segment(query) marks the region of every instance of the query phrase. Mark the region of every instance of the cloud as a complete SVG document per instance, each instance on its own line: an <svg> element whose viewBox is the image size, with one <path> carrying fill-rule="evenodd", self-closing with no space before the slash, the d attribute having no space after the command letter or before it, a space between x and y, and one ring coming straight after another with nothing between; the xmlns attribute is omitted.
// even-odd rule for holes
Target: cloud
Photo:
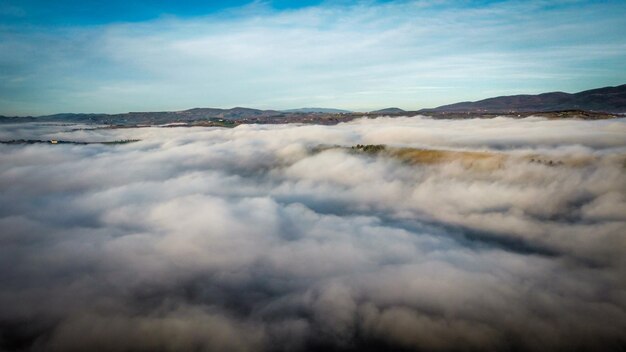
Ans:
<svg viewBox="0 0 626 352"><path fill-rule="evenodd" d="M232 128L161 128L72 130L73 126L27 124L2 126L1 135L12 133L26 137L94 141L137 138L140 142L122 145L1 145L0 162L0 349L53 350L317 350L321 349L500 350L609 349L625 345L626 313L624 239L626 198L624 119L605 121L547 120L543 119L437 120L418 118L364 119L334 126L278 125L245 125ZM507 161L495 169L470 168L454 161L438 164L407 164L389 157L353 153L340 149L314 151L320 145L350 146L361 142L409 147L483 151L503 154ZM528 161L535 154L556 160L577 158L586 161L555 166Z"/></svg>

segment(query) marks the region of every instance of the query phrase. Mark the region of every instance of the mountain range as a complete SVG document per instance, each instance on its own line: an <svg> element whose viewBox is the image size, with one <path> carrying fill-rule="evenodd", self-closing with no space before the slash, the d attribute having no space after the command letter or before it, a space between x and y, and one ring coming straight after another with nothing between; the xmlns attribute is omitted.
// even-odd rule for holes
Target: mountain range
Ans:
<svg viewBox="0 0 626 352"><path fill-rule="evenodd" d="M229 109L211 108L196 108L180 111L142 112L133 112L118 114L94 114L80 113L76 114L66 113L34 117L12 117L0 116L0 122L28 122L32 121L90 123L127 126L132 125L153 125L173 123L183 123L191 125L216 125L248 123L310 123L331 124L349 120L366 115L414 116L419 114L442 118L463 118L475 116L488 116L496 114L522 114L526 116L534 112L551 113L555 117L605 118L615 114L626 114L626 85L600 88L575 93L553 92L534 95L519 95L495 97L473 102L463 102L415 111L406 111L395 107L372 111L367 113L351 112L346 110L326 108L304 108L281 111L277 110L263 110L239 107Z"/></svg>

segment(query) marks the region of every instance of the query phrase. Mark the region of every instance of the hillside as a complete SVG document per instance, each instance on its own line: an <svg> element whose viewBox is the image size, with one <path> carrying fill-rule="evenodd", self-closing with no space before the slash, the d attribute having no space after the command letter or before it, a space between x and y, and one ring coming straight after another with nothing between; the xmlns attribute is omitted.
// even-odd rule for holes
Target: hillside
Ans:
<svg viewBox="0 0 626 352"><path fill-rule="evenodd" d="M432 109L423 109L422 112L486 112L497 113L554 111L575 110L594 111L612 113L626 113L626 84L615 87L607 87L584 91L572 94L563 92L553 92L534 95L519 95L495 97L473 102L463 102L442 106Z"/></svg>

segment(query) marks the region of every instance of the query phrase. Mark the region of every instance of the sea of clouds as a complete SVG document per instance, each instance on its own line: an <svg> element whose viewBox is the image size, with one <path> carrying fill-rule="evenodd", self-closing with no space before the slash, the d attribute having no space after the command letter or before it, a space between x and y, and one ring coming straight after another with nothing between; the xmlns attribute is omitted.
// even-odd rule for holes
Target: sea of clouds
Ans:
<svg viewBox="0 0 626 352"><path fill-rule="evenodd" d="M233 128L178 128L88 129L49 124L0 124L0 140L23 139L90 141L141 139L137 143L73 145L64 144L0 145L0 350L69 351L192 351L395 350L445 351L454 350L624 350L626 339L626 119L595 121L497 118L493 119L437 120L419 117L363 119L334 126L304 125L244 125ZM412 165L390 157L319 146L350 146L358 144L385 144L390 146L504 153L508 158L500 168L471 169L458 162ZM556 160L579 160L557 166L527 161L530 154Z"/></svg>

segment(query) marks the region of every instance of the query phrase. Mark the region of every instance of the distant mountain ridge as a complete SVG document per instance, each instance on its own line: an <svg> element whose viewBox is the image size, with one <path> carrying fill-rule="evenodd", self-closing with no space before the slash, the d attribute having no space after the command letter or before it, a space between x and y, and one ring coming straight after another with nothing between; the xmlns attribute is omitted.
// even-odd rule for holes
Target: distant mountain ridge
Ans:
<svg viewBox="0 0 626 352"><path fill-rule="evenodd" d="M600 88L574 93L554 92L535 95L519 95L495 97L473 102L463 102L441 106L436 108L413 111L407 111L394 107L362 113L330 108L305 108L282 111L274 110L264 110L241 107L227 109L215 108L195 108L179 111L143 112L132 112L116 114L90 113L64 113L34 117L33 116L17 117L0 116L0 123L27 122L56 122L85 123L128 126L145 125L159 125L173 123L182 123L190 125L212 125L252 123L302 123L333 124L365 116L404 116L427 115L439 118L456 118L483 117L511 114L526 116L539 112L549 113L558 118L574 117L587 118L612 118L611 114L626 114L626 85Z"/></svg>
<svg viewBox="0 0 626 352"><path fill-rule="evenodd" d="M516 95L495 97L473 102L463 102L440 106L433 109L423 109L419 112L471 112L475 113L480 112L499 113L522 112L538 112L572 110L580 110L613 113L626 113L626 84L614 87L607 87L589 90L571 94L563 92L553 92L534 95Z"/></svg>
<svg viewBox="0 0 626 352"><path fill-rule="evenodd" d="M340 116L352 113L334 112L316 112L298 111L290 112L274 110L264 110L241 107L229 108L231 109L211 108L195 108L179 111L143 112L132 112L116 114L81 113L64 113L34 117L30 116L22 117L16 117L0 116L0 122L8 123L17 122L57 122L98 124L127 126L131 125L160 125L173 123L198 124L204 123L208 124L257 123L292 123L297 122L326 124L331 123L337 123ZM344 111L336 109L327 109L334 111Z"/></svg>
<svg viewBox="0 0 626 352"><path fill-rule="evenodd" d="M330 108L305 107L305 108L282 110L283 112L296 113L351 113L352 111L340 109Z"/></svg>
<svg viewBox="0 0 626 352"><path fill-rule="evenodd" d="M405 113L406 111L402 109L395 107L390 107L392 108L388 108L372 111L370 111L370 114L398 114Z"/></svg>

